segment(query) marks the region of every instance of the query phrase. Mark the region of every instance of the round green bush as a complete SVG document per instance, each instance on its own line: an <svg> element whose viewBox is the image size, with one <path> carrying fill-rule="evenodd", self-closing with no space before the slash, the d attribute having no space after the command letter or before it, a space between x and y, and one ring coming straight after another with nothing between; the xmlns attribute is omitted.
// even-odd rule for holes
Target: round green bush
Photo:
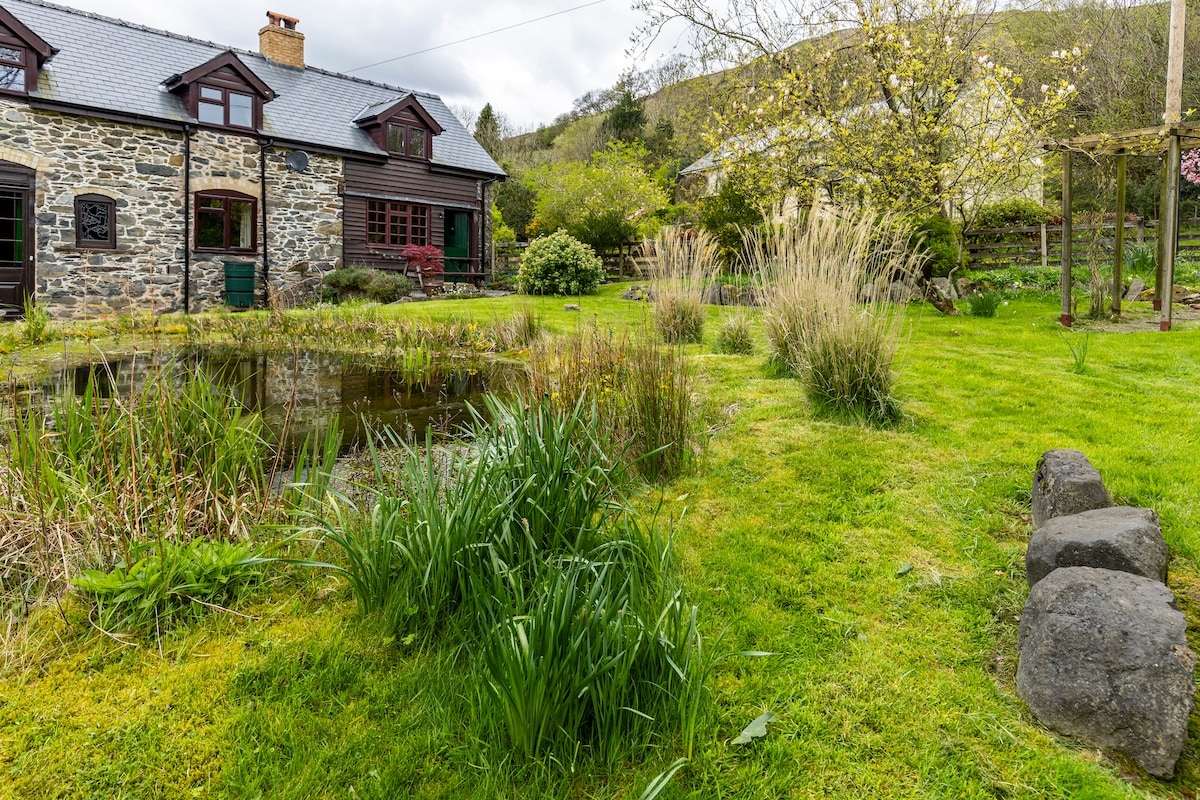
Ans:
<svg viewBox="0 0 1200 800"><path fill-rule="evenodd" d="M602 263L591 248L561 230L550 235L540 238L531 243L524 254L517 277L518 289L527 294L544 295L548 294L571 295L594 293L605 275Z"/></svg>

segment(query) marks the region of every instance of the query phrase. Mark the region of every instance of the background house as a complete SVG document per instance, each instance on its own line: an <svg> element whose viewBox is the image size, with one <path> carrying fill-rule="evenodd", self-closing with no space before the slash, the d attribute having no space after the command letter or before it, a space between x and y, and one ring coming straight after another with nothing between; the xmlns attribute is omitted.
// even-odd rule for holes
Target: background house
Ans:
<svg viewBox="0 0 1200 800"><path fill-rule="evenodd" d="M253 264L258 302L310 298L325 271L351 263L405 271L400 252L407 244L436 244L468 277L480 277L489 263L491 186L505 174L436 95L361 80L307 66L297 20L270 11L255 54L32 0L0 2L0 302L11 314L32 293L57 316L84 317L131 310L201 310L223 303L225 262Z"/></svg>

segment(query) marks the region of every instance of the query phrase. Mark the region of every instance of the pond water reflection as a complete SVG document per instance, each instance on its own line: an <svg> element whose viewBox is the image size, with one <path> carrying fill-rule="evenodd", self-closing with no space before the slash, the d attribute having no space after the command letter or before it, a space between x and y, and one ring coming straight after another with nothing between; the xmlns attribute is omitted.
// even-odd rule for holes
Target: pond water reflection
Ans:
<svg viewBox="0 0 1200 800"><path fill-rule="evenodd" d="M153 354L68 368L53 377L44 390L56 396L68 392L81 396L92 379L100 396L127 396L153 376L167 370L174 381L198 367L219 384L230 387L248 410L259 412L285 453L295 452L310 434L322 436L330 424L336 422L343 432L343 453L366 443L369 431L387 426L409 439L423 439L427 430L453 431L470 421L469 405L481 410L485 392L510 390L522 373L520 366L501 362L427 361L402 369L372 366L341 356L311 351L272 353L196 349Z"/></svg>

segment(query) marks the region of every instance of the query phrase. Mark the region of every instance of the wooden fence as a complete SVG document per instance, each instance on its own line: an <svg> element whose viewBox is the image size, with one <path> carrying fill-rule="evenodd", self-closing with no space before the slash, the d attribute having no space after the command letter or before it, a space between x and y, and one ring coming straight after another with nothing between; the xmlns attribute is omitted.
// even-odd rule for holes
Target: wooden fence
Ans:
<svg viewBox="0 0 1200 800"><path fill-rule="evenodd" d="M1062 248L1062 225L1040 225L1042 226L964 230L963 237L966 263L974 269L998 268L1016 264L1040 264L1044 266L1057 266L1061 264ZM1074 262L1082 263L1094 247L1104 254L1111 254L1114 248L1116 222L1096 224L1073 224L1072 229L1072 253ZM1126 243L1144 243L1157 247L1158 221L1139 219L1124 222ZM1181 220L1178 242L1178 252L1200 252L1200 218Z"/></svg>
<svg viewBox="0 0 1200 800"><path fill-rule="evenodd" d="M617 248L602 251L598 253L604 263L606 271L613 277L644 274L649 266L650 258L644 251L643 242L629 242ZM515 276L528 243L523 242L495 243L495 259L494 274L496 278L507 279Z"/></svg>

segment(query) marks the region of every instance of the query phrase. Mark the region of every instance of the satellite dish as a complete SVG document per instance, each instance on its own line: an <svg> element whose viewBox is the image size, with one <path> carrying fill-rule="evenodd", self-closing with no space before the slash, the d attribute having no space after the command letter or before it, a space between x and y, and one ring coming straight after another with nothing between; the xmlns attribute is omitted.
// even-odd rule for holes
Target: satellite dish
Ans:
<svg viewBox="0 0 1200 800"><path fill-rule="evenodd" d="M297 172L303 172L307 167L309 163L309 156L304 150L296 150L289 153L285 159L286 166L290 169Z"/></svg>

